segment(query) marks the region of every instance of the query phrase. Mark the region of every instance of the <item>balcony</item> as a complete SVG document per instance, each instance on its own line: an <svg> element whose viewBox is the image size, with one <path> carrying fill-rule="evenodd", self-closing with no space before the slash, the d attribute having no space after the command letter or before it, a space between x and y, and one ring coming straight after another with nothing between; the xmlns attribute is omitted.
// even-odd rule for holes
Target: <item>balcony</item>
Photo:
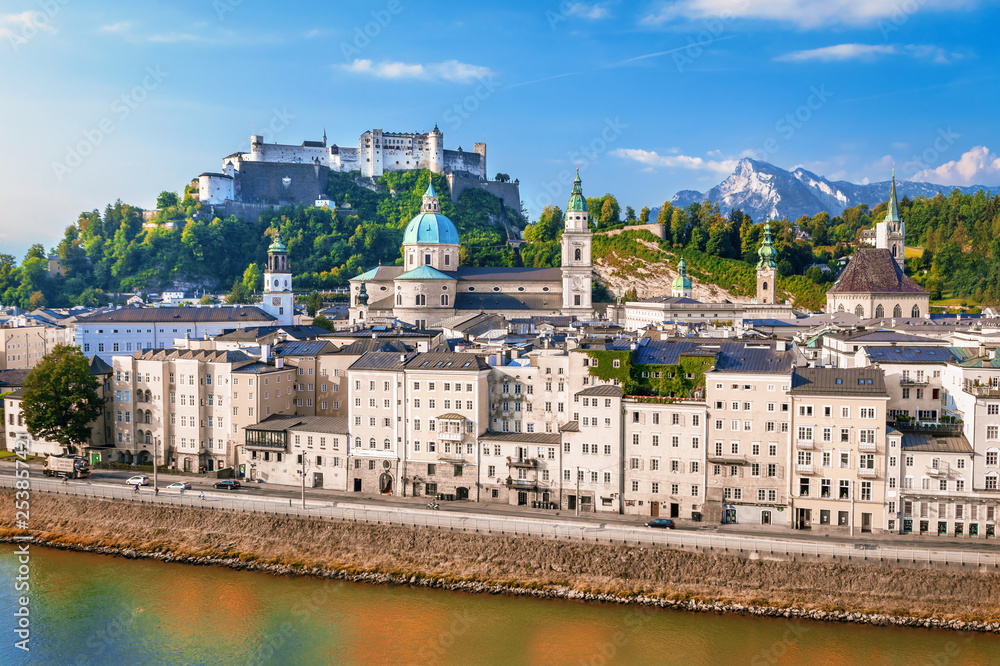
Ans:
<svg viewBox="0 0 1000 666"><path fill-rule="evenodd" d="M522 479L510 479L506 484L510 489L523 490L537 490L538 485L536 480Z"/></svg>
<svg viewBox="0 0 1000 666"><path fill-rule="evenodd" d="M874 442L859 442L858 446L860 451L865 452L877 452L877 444Z"/></svg>
<svg viewBox="0 0 1000 666"><path fill-rule="evenodd" d="M530 469L536 467L538 462L536 458L517 458L507 457L509 467L518 468L526 468Z"/></svg>
<svg viewBox="0 0 1000 666"><path fill-rule="evenodd" d="M1000 397L1000 387L985 385L978 385L967 383L962 387L965 392L978 397Z"/></svg>
<svg viewBox="0 0 1000 666"><path fill-rule="evenodd" d="M924 387L928 386L929 382L926 378L916 378L916 379L904 376L900 378L899 382L900 386L907 387Z"/></svg>
<svg viewBox="0 0 1000 666"><path fill-rule="evenodd" d="M442 441L448 441L459 442L463 441L464 435L463 433L450 432L438 431L438 439Z"/></svg>
<svg viewBox="0 0 1000 666"><path fill-rule="evenodd" d="M746 456L720 454L722 455L708 454L707 458L709 462L714 464L735 465L744 465L748 463Z"/></svg>
<svg viewBox="0 0 1000 666"><path fill-rule="evenodd" d="M951 467L946 463L941 462L937 465L932 465L927 468L927 474L932 477L939 478L948 476Z"/></svg>
<svg viewBox="0 0 1000 666"><path fill-rule="evenodd" d="M800 464L796 464L796 473L801 474L810 475L815 473L815 469L813 464Z"/></svg>
<svg viewBox="0 0 1000 666"><path fill-rule="evenodd" d="M814 440L805 440L801 439L796 441L796 447L800 449L805 449L810 450L814 449Z"/></svg>
<svg viewBox="0 0 1000 666"><path fill-rule="evenodd" d="M859 468L857 473L859 477L866 478L877 478L877 470L873 468Z"/></svg>

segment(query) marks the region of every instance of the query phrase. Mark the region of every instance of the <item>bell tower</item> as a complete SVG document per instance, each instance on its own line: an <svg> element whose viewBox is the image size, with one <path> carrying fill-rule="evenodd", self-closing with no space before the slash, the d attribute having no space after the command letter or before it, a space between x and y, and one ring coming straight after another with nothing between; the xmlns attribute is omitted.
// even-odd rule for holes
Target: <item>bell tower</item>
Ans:
<svg viewBox="0 0 1000 666"><path fill-rule="evenodd" d="M577 170L570 199L567 205L562 240L562 260L563 304L562 311L564 315L572 315L582 319L593 317L592 298L592 234L589 227L589 216L586 201L582 194L582 182Z"/></svg>
<svg viewBox="0 0 1000 666"><path fill-rule="evenodd" d="M901 270L904 266L905 226L900 217L895 185L894 170L893 171L891 189L886 214L884 220L876 225L876 248L889 249L893 258Z"/></svg>
<svg viewBox="0 0 1000 666"><path fill-rule="evenodd" d="M776 288L777 272L775 259L776 253L772 245L771 231L769 222L765 222L764 229L764 236L758 252L759 260L756 267L757 281L757 304L776 304Z"/></svg>
<svg viewBox="0 0 1000 666"><path fill-rule="evenodd" d="M291 270L287 255L287 249L280 239L280 235L276 233L274 239L268 250L267 266L264 275L264 290L263 309L276 318L276 325L292 325L294 321L294 298L292 290L292 279Z"/></svg>

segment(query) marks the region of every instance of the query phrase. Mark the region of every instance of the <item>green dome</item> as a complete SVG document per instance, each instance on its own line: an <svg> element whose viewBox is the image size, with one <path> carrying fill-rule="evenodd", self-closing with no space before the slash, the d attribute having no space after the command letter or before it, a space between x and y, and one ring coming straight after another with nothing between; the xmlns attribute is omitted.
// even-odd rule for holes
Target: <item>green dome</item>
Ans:
<svg viewBox="0 0 1000 666"><path fill-rule="evenodd" d="M571 211L582 212L587 212L588 208L587 207L586 201L582 194L582 182L579 175L579 170L577 170L577 174L574 180L571 196L567 205L567 212Z"/></svg>
<svg viewBox="0 0 1000 666"><path fill-rule="evenodd" d="M686 276L686 262L682 259L679 265L679 272L672 284L673 290L692 290L692 280Z"/></svg>
<svg viewBox="0 0 1000 666"><path fill-rule="evenodd" d="M403 244L411 244L415 243L426 244L459 244L459 235L457 229L447 216L436 213L421 213L412 219L404 231Z"/></svg>
<svg viewBox="0 0 1000 666"><path fill-rule="evenodd" d="M766 222L764 228L764 238L758 252L759 258L757 269L768 268L776 268L776 264L775 259L777 254L776 250L772 247L771 231L769 222Z"/></svg>
<svg viewBox="0 0 1000 666"><path fill-rule="evenodd" d="M274 239L272 243L268 248L268 253L286 253L287 249L285 245L281 242L280 238L280 234L276 233Z"/></svg>

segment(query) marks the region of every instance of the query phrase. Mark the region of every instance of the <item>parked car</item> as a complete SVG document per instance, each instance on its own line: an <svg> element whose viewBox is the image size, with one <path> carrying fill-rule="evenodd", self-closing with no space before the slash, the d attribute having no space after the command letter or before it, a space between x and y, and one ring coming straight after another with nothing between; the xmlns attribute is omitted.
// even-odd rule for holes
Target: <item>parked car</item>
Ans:
<svg viewBox="0 0 1000 666"><path fill-rule="evenodd" d="M237 489L241 487L241 484L237 481L229 479L221 480L214 484L215 489L225 489L229 490L233 489Z"/></svg>
<svg viewBox="0 0 1000 666"><path fill-rule="evenodd" d="M149 485L150 480L148 476L144 475L137 475L129 478L126 482L127 485L133 486L137 484L143 486Z"/></svg>
<svg viewBox="0 0 1000 666"><path fill-rule="evenodd" d="M191 484L187 482L174 482L166 487L166 489L171 490L191 490Z"/></svg>
<svg viewBox="0 0 1000 666"><path fill-rule="evenodd" d="M673 520L664 518L658 518L646 523L646 526L655 528L675 529L675 524Z"/></svg>

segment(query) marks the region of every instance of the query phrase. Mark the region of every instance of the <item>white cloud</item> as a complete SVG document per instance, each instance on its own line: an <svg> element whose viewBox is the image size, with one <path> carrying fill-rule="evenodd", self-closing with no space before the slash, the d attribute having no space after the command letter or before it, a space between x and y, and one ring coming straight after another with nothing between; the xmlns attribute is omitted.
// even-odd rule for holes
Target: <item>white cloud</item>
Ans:
<svg viewBox="0 0 1000 666"><path fill-rule="evenodd" d="M905 45L846 43L819 48L796 51L774 58L778 61L795 62L803 62L817 60L823 62L855 60L871 61L882 55L903 55L923 59L933 59L936 63L947 64L952 60L962 58L961 54L950 53L939 47L930 45Z"/></svg>
<svg viewBox="0 0 1000 666"><path fill-rule="evenodd" d="M1000 184L1000 157L984 146L976 146L965 153L957 160L947 162L933 169L924 169L913 176L912 181L923 181L946 185L991 185Z"/></svg>
<svg viewBox="0 0 1000 666"><path fill-rule="evenodd" d="M575 3L570 3L565 13L571 16L576 16L596 20L605 18L611 15L608 7L601 3L588 4L581 2Z"/></svg>
<svg viewBox="0 0 1000 666"><path fill-rule="evenodd" d="M102 26L98 29L102 32L116 34L128 33L132 25L128 20Z"/></svg>
<svg viewBox="0 0 1000 666"><path fill-rule="evenodd" d="M340 66L343 70L354 73L373 76L378 78L399 79L404 79L408 78L430 80L441 80L456 83L463 83L493 75L492 71L487 67L463 63L456 60L423 64L418 63L390 62L384 61L376 63L368 59L355 59L352 63Z"/></svg>
<svg viewBox="0 0 1000 666"><path fill-rule="evenodd" d="M729 19L735 18L756 19L791 23L803 28L827 27L838 24L857 25L875 22L882 20L892 21L905 20L908 16L906 9L910 4L880 0L678 0L674 2L661 2L652 12L641 19L642 24L656 26L680 20ZM975 6L979 0L918 0L916 11L943 10Z"/></svg>
<svg viewBox="0 0 1000 666"><path fill-rule="evenodd" d="M56 31L49 23L48 18L40 12L29 10L20 13L0 14L0 38L11 38L22 37L29 38L28 32L45 31L55 33Z"/></svg>
<svg viewBox="0 0 1000 666"><path fill-rule="evenodd" d="M737 160L733 159L724 160L704 159L700 157L687 156L682 154L662 155L656 152L639 149L615 149L609 153L614 156L634 161L651 168L658 167L676 168L695 171L708 171L728 175L737 167Z"/></svg>

